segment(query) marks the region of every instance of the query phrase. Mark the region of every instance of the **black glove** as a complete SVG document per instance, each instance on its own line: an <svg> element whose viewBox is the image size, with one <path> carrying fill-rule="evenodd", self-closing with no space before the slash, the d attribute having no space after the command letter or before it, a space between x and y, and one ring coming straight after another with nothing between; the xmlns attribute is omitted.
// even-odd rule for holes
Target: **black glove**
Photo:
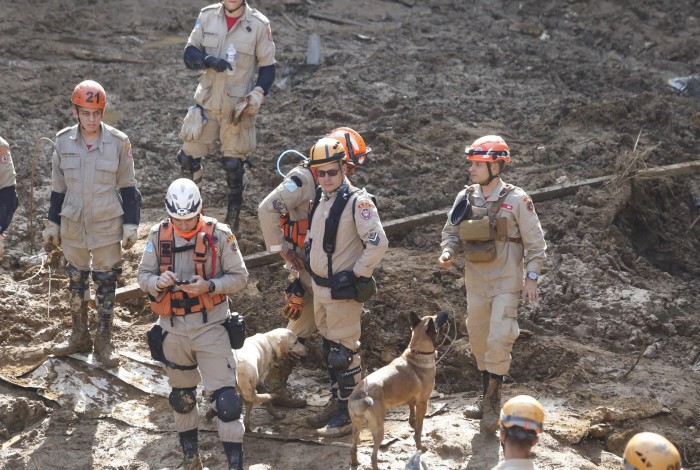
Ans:
<svg viewBox="0 0 700 470"><path fill-rule="evenodd" d="M215 70L220 73L226 70L233 70L232 66L227 60L213 56L214 55L207 55L204 59L204 63L209 67Z"/></svg>
<svg viewBox="0 0 700 470"><path fill-rule="evenodd" d="M355 300L360 303L364 303L377 293L377 288L376 283L373 277L357 277L355 282L356 292Z"/></svg>

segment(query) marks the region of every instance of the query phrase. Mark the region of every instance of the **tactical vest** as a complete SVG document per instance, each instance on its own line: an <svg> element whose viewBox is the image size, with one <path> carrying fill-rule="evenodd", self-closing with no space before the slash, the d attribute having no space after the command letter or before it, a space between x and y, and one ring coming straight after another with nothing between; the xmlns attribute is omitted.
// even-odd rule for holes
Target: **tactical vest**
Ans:
<svg viewBox="0 0 700 470"><path fill-rule="evenodd" d="M175 247L174 230L168 219L164 220L160 225L158 236L159 269L161 274L167 270L175 272L174 262L176 253L193 250L195 273L208 281L216 273L216 254L212 259L212 268L209 277L205 271L208 251L215 254L213 234L217 221L213 218L202 216L204 221L202 228L195 236L195 243L179 247ZM188 294L180 290L174 292L170 288L159 293L156 297L150 296L151 306L152 311L161 316L184 315L201 312L206 323L206 313L215 306L225 301L227 297L223 294L213 294L206 292L198 296L192 297ZM210 249L206 249L208 244Z"/></svg>
<svg viewBox="0 0 700 470"><path fill-rule="evenodd" d="M346 182L337 191L336 198L332 205L325 223L323 242L323 251L327 254L328 260L328 269L327 278L323 278L312 271L310 264L310 256L312 239L306 243L306 253L304 263L307 270L311 275L314 280L319 286L330 287L330 281L333 276L332 262L332 258L336 245L337 234L341 217L345 207L350 200L361 189L353 187L351 188ZM322 188L318 187L309 216L308 221L308 230L311 230L311 222L320 201L322 193Z"/></svg>

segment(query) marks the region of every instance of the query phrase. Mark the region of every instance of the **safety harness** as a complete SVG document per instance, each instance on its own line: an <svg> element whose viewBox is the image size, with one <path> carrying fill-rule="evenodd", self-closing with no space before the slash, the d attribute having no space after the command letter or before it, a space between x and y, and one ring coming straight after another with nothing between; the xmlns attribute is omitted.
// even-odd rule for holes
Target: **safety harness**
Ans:
<svg viewBox="0 0 700 470"><path fill-rule="evenodd" d="M216 256L212 257L212 268L210 274L206 274L206 263L208 252L215 253L215 246L213 238L213 233L217 220L209 217L203 216L204 223L202 228L195 236L195 243L179 247L175 246L174 229L168 219L161 222L158 235L159 270L161 274L167 270L175 272L175 253L193 250L195 273L207 281L216 274ZM207 323L207 311L226 300L226 296L222 294L212 294L207 292L193 297L181 290L174 291L167 289L159 293L156 297L150 296L152 311L161 316L170 316L172 325L174 315L185 315L202 312L203 322Z"/></svg>
<svg viewBox="0 0 700 470"><path fill-rule="evenodd" d="M513 184L504 183L504 188L499 196L499 199L489 208L488 215L494 229L492 233L496 234L492 239L506 243L507 242L522 244L522 238L518 237L509 237L506 235L497 236L496 224L496 217L500 210L508 194L516 188ZM466 187L469 193L469 203L474 207L474 192L476 189L476 185Z"/></svg>
<svg viewBox="0 0 700 470"><path fill-rule="evenodd" d="M359 192L359 188L351 187L345 181L337 191L336 198L332 205L325 223L325 227L323 241L323 250L327 254L328 262L328 278L323 278L312 271L310 264L311 239L306 248L305 266L318 286L325 287L331 287L331 279L333 276L332 261L332 257L336 247L337 234L342 213L352 196ZM308 230L311 230L311 222L318 206L322 195L322 188L318 187L309 216L308 221Z"/></svg>

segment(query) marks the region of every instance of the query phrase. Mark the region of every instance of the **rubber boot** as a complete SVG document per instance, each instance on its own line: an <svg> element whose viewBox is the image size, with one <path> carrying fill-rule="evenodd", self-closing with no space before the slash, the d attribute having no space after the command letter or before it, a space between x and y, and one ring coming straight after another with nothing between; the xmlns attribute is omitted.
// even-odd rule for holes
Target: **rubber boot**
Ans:
<svg viewBox="0 0 700 470"><path fill-rule="evenodd" d="M201 158L194 158L189 156L184 153L184 150L180 149L177 155L177 160L181 167L181 177L191 179L197 186L201 190L203 182L203 169L201 163Z"/></svg>
<svg viewBox="0 0 700 470"><path fill-rule="evenodd" d="M286 356L273 365L266 379L267 388L271 394L277 395L272 401L273 405L289 408L304 408L307 404L306 400L295 396L289 389L287 383L289 377L295 365L296 362Z"/></svg>
<svg viewBox="0 0 700 470"><path fill-rule="evenodd" d="M72 325L72 330L71 335L68 340L54 346L52 353L57 356L64 356L79 352L88 353L92 351L92 342L89 331L88 324L88 303L86 299L86 294L89 285L88 283L89 271L81 271L69 264L67 267L69 278L69 303L71 311Z"/></svg>
<svg viewBox="0 0 700 470"><path fill-rule="evenodd" d="M497 430L501 407L502 386L502 382L492 377L489 380L489 384L483 400L483 415L480 422L480 428L482 432L489 433L493 433Z"/></svg>
<svg viewBox="0 0 700 470"><path fill-rule="evenodd" d="M203 468L198 450L198 430L196 429L178 433L183 452L183 459L181 463L177 468L177 470L202 470Z"/></svg>
<svg viewBox="0 0 700 470"><path fill-rule="evenodd" d="M335 412L332 416L326 427L317 430L318 434L325 437L342 437L351 434L352 430L352 424L348 410L348 399L340 400L339 398L337 407Z"/></svg>
<svg viewBox="0 0 700 470"><path fill-rule="evenodd" d="M321 412L307 417L306 421L308 426L313 429L318 429L326 426L335 412L338 406L337 389L333 389L331 397Z"/></svg>
<svg viewBox="0 0 700 470"><path fill-rule="evenodd" d="M483 399L488 387L490 375L488 371L481 371L482 375L482 386L483 390L481 395L479 396L474 404L470 405L465 409L464 414L465 418L472 419L481 419L483 415Z"/></svg>
<svg viewBox="0 0 700 470"><path fill-rule="evenodd" d="M244 178L246 165L253 166L248 159L244 160L237 158L223 157L223 165L227 175L228 197L228 206L225 221L231 228L234 234L238 234L239 226L240 213L243 201L243 193L245 189Z"/></svg>
<svg viewBox="0 0 700 470"><path fill-rule="evenodd" d="M95 334L94 345L94 351L97 359L105 366L110 368L119 366L119 357L112 343L111 334L116 286L116 274L113 270L108 272L93 272L93 279L97 285L96 290L98 317L98 327Z"/></svg>
<svg viewBox="0 0 700 470"><path fill-rule="evenodd" d="M243 454L242 443L227 442L223 442L224 449L227 457L228 467L229 470L243 470Z"/></svg>

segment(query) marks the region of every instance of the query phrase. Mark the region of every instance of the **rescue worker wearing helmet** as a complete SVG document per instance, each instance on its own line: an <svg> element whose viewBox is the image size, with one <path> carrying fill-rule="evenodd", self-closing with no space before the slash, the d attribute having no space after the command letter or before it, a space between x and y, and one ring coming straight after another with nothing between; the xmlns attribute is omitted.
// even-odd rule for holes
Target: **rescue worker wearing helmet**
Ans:
<svg viewBox="0 0 700 470"><path fill-rule="evenodd" d="M538 470L530 454L531 448L536 445L543 430L544 416L544 410L541 404L531 396L520 395L510 399L503 405L498 422L500 429L500 441L504 454L504 461L491 469L494 470Z"/></svg>
<svg viewBox="0 0 700 470"><path fill-rule="evenodd" d="M359 353L363 305L377 290L372 275L387 250L388 242L372 196L365 191L355 187L347 180L348 165L345 160L347 154L345 146L335 138L325 137L314 144L310 151L309 164L318 186L309 217L309 225L305 243L305 268L311 276L315 322L321 336L321 355L327 366L332 383L337 382L338 404L325 428L317 430L321 435L336 437L349 434L352 428L348 410L348 399L355 385L361 378L361 359Z"/></svg>
<svg viewBox="0 0 700 470"><path fill-rule="evenodd" d="M623 457L623 470L682 470L682 463L680 454L675 446L666 438L658 434L650 432L643 432L637 434L630 439L626 446Z"/></svg>
<svg viewBox="0 0 700 470"><path fill-rule="evenodd" d="M226 174L228 189L228 208L225 222L237 232L244 188L245 165L252 166L246 157L256 149L256 126L257 113L275 78L275 49L269 20L263 14L247 5L244 0L224 0L202 8L184 50L184 63L189 70L203 70L194 97L196 105L190 109L184 121L180 136L183 140L183 145L177 156L183 175L192 179L202 189L202 159L210 153L217 138L221 141L222 162Z"/></svg>
<svg viewBox="0 0 700 470"><path fill-rule="evenodd" d="M481 429L488 433L496 430L501 401L503 378L509 371L512 347L519 334L517 310L520 293L524 302L536 302L539 298L537 282L545 261L546 241L531 198L520 188L506 183L500 179L504 166L511 161L509 148L501 136L489 135L478 139L465 149L467 160L470 164L470 175L473 185L468 185L457 195L442 232L442 252L437 263L444 268L450 267L456 254L463 250L465 255L464 275L467 294L467 326L471 348L482 376L483 395L465 411L466 418L481 419Z"/></svg>
<svg viewBox="0 0 700 470"><path fill-rule="evenodd" d="M267 251L277 252L291 271L292 282L285 292L286 301L282 313L288 320L287 328L296 334L302 343L316 331L313 305L314 301L311 276L303 267L304 245L308 224L308 213L318 185L308 161L303 161L287 173L284 179L258 206L258 215ZM286 358L275 364L266 379L266 384L271 393L277 395L272 404L289 407L306 407L306 401L293 395L287 388L287 380L294 366L293 359ZM345 144L348 153L343 159L346 165L347 175L352 175L356 167L366 162L367 154L371 151L360 134L348 127L340 127L331 131L328 135ZM337 381L332 384L333 395L323 413L312 415L307 419L308 424L316 429L324 427L337 407Z"/></svg>
<svg viewBox="0 0 700 470"><path fill-rule="evenodd" d="M8 142L0 136L0 256L4 255L4 250L6 237L5 233L11 222L16 209L18 205L18 198L16 188L16 174L12 159Z"/></svg>
<svg viewBox="0 0 700 470"><path fill-rule="evenodd" d="M89 353L93 348L88 327L89 276L92 270L92 279L95 284L98 324L94 339L94 353L106 367L116 367L119 363L119 357L113 345L111 335L117 277L121 271L122 249L127 250L136 242L140 216L141 196L136 186L132 147L126 134L102 122L106 101L105 89L96 81L86 80L76 86L71 97L73 115L78 119L78 124L57 132L52 160L52 189L48 215L42 235L46 246L61 246L67 262L69 302L72 319L72 331L68 340L54 347L53 355L67 355L78 352Z"/></svg>
<svg viewBox="0 0 700 470"><path fill-rule="evenodd" d="M244 425L241 414L242 401L236 390L236 366L232 352L231 323L237 315L231 316L227 294L235 294L247 285L248 273L236 240L228 226L202 214L203 203L199 190L193 181L183 178L174 181L167 190L165 204L169 217L152 227L138 270L138 282L141 289L149 294L152 310L160 317L149 333L149 345L154 359L164 362L169 384L172 388L169 399L184 456L180 469L202 469L198 445L199 417L196 392L197 385L202 382L216 416L218 433L226 454L229 469L242 470Z"/></svg>

